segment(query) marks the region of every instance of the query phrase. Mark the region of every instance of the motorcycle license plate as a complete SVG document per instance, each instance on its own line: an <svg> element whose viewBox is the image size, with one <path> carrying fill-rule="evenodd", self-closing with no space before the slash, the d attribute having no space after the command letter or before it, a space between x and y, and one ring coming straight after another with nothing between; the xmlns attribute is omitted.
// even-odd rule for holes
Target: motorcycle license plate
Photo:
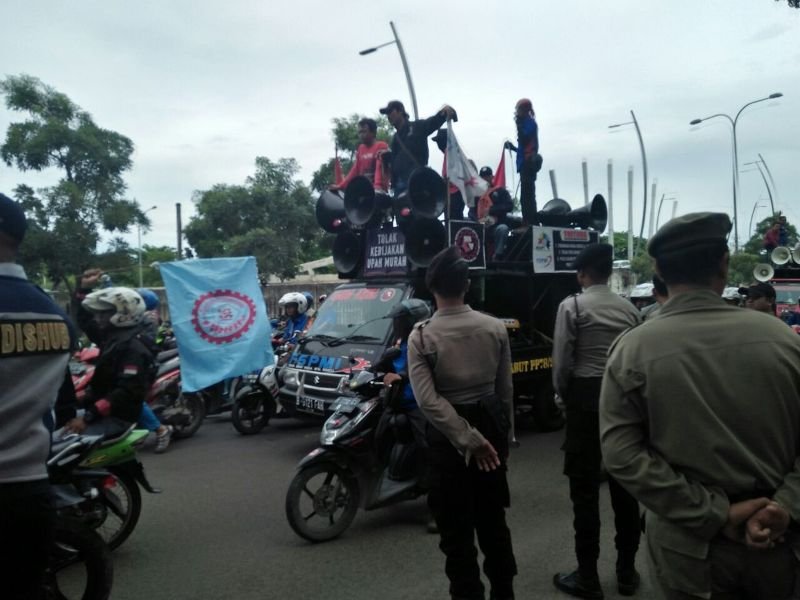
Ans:
<svg viewBox="0 0 800 600"><path fill-rule="evenodd" d="M303 412L319 415L324 414L325 403L321 400L303 396L299 396L297 399L297 409Z"/></svg>
<svg viewBox="0 0 800 600"><path fill-rule="evenodd" d="M340 412L348 414L353 412L359 404L360 398L342 397L335 401L331 407L332 412Z"/></svg>

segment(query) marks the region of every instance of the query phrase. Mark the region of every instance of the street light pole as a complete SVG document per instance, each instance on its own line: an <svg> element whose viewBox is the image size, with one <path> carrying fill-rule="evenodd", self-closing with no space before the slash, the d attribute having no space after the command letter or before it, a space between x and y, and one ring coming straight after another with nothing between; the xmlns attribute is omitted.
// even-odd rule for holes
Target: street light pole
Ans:
<svg viewBox="0 0 800 600"><path fill-rule="evenodd" d="M143 288L143 273L142 256L141 221L137 222L138 242L138 266L139 284L139 288ZM155 205L141 213L143 217L149 212L157 208Z"/></svg>
<svg viewBox="0 0 800 600"><path fill-rule="evenodd" d="M635 127L640 147L643 169L643 212L639 238L637 240L637 244L643 235L647 209L647 181L648 173L646 153L640 128L634 112L632 109L631 112L632 121L629 122L619 123L608 126L611 129L630 124L633 124Z"/></svg>
<svg viewBox="0 0 800 600"><path fill-rule="evenodd" d="M738 158L738 147L736 129L739 117L746 108L754 104L765 101L782 97L783 93L773 93L766 97L751 101L742 106L733 118L726 114L722 113L714 114L704 118L695 119L690 122L690 125L695 125L713 118L720 117L726 118L730 122L732 127L733 143L733 172L734 186L733 209L734 247L734 251L738 252L739 247L738 236L738 197L740 194Z"/></svg>
<svg viewBox="0 0 800 600"><path fill-rule="evenodd" d="M758 161L754 161L752 162L744 163L743 166L756 165L764 183L767 190L771 208L773 216L775 214L775 209L772 192L768 183L765 175L761 167L761 163ZM748 235L750 231L748 228Z"/></svg>
<svg viewBox="0 0 800 600"><path fill-rule="evenodd" d="M660 221L660 214L663 203L665 199L669 201L670 200L675 201L675 198L673 197L666 198L666 191L662 196L659 202L658 207L656 214L655 226L655 230L657 232Z"/></svg>
<svg viewBox="0 0 800 600"><path fill-rule="evenodd" d="M748 231L748 236L749 234L752 238L752 228L753 220L756 209L764 206L758 204L758 200L754 204L753 211L752 209Z"/></svg>
<svg viewBox="0 0 800 600"><path fill-rule="evenodd" d="M374 47L368 48L359 52L361 56L373 53L379 49L393 44L397 46L405 74L411 98L414 115L414 119L418 121L419 117L416 96L408 64L404 50L393 21L390 21L390 26L392 30L394 40L389 42L384 43Z"/></svg>

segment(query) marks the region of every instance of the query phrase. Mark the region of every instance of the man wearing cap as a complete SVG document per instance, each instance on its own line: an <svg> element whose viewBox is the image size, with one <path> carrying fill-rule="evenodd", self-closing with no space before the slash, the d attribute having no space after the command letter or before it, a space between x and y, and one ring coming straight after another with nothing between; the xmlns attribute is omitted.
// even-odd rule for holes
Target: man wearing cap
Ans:
<svg viewBox="0 0 800 600"><path fill-rule="evenodd" d="M427 436L432 474L428 502L441 536L440 547L446 558L445 570L450 582L450 594L453 599L481 600L485 597L474 541L475 533L485 558L483 566L491 587L490 597L495 600L514 599L513 579L517 572L510 534L505 518L505 509L511 504L506 474L506 462L513 423L513 395L509 341L505 328L499 320L471 309L463 302L469 286L468 265L455 247L449 247L436 255L426 271L426 284L435 297L437 310L432 318L416 325L408 340L408 360L409 374L418 405L428 421Z"/></svg>
<svg viewBox="0 0 800 600"><path fill-rule="evenodd" d="M506 241L510 230L508 215L513 209L513 201L507 189L501 185L494 185L494 176L491 167L485 166L479 170L479 175L489 186L487 191L478 202L476 218L480 221L489 223L488 233L493 236L494 244L493 260L501 260L504 253Z"/></svg>
<svg viewBox="0 0 800 600"><path fill-rule="evenodd" d="M393 99L384 107L380 109L380 113L386 115L390 123L396 131L391 144L391 184L396 196L407 190L409 177L414 169L428 164L429 154L427 137L441 127L447 119L455 117L455 110L446 104L433 117L411 122L402 102Z"/></svg>
<svg viewBox="0 0 800 600"><path fill-rule="evenodd" d="M570 499L573 504L577 571L555 574L553 581L557 588L571 595L584 598L603 598L597 569L600 547L599 489L601 478L601 457L598 421L598 403L607 350L618 335L642 322L640 314L633 305L610 290L608 280L612 272L613 250L609 244L590 244L583 249L574 262L578 282L584 293L568 297L559 305L553 339L553 382L556 393L563 399L566 409L566 424L564 473L569 479ZM639 576L635 568L635 558L640 538L639 515L637 501L612 478L608 477L608 485L615 516L617 560L616 569L619 592L625 595L632 595L639 586Z"/></svg>
<svg viewBox="0 0 800 600"><path fill-rule="evenodd" d="M69 355L75 335L67 317L48 295L28 281L22 267L14 262L26 231L26 218L20 205L0 193L0 383L0 518L0 585L4 599L38 599L52 535L52 518L46 462L50 448L50 433L45 423L52 423L51 411L65 378Z"/></svg>
<svg viewBox="0 0 800 600"><path fill-rule="evenodd" d="M739 294L745 298L745 307L760 312L777 317L776 310L776 292L773 286L765 282L759 282L746 287L739 288Z"/></svg>
<svg viewBox="0 0 800 600"><path fill-rule="evenodd" d="M720 213L693 213L671 220L654 235L647 248L670 294L658 317L620 336L610 352L600 400L600 431L606 469L646 507L646 537L655 584L667 599L792 599L799 565L794 551L800 550L796 532L800 511L800 338L776 318L754 311L741 311L720 299L728 275L730 218Z"/></svg>

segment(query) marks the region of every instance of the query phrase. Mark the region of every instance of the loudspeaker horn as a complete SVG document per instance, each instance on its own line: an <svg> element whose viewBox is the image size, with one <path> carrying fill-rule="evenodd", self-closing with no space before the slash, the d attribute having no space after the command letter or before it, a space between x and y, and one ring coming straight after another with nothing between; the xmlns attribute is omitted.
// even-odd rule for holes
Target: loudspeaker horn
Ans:
<svg viewBox="0 0 800 600"><path fill-rule="evenodd" d="M367 177L361 175L355 177L348 185L345 191L344 198L344 208L348 219L353 226L359 227L368 225L375 220L377 211L375 193L373 185Z"/></svg>
<svg viewBox="0 0 800 600"><path fill-rule="evenodd" d="M315 211L317 223L325 230L330 233L337 233L346 228L345 216L344 199L338 194L329 190L324 190L317 201Z"/></svg>
<svg viewBox="0 0 800 600"><path fill-rule="evenodd" d="M800 242L798 242L791 250L792 254L792 258L795 263L800 264Z"/></svg>
<svg viewBox="0 0 800 600"><path fill-rule="evenodd" d="M406 253L410 261L417 267L424 267L428 266L436 254L448 246L447 234L443 223L435 219L414 219L413 224L407 228L405 235L405 241Z"/></svg>
<svg viewBox="0 0 800 600"><path fill-rule="evenodd" d="M608 214L606 202L604 198L601 194L596 194L590 204L581 207L568 212L566 216L569 220L570 226L578 227L584 229L590 228L600 233L604 231L607 224Z"/></svg>
<svg viewBox="0 0 800 600"><path fill-rule="evenodd" d="M569 222L565 217L571 210L569 203L562 199L558 198L553 198L546 203L542 209L538 211L537 215L541 224L547 226L568 226Z"/></svg>
<svg viewBox="0 0 800 600"><path fill-rule="evenodd" d="M774 275L774 270L772 266L768 264L764 263L759 263L754 267L753 271L753 275L755 279L761 282L766 282L772 279Z"/></svg>
<svg viewBox="0 0 800 600"><path fill-rule="evenodd" d="M418 167L410 174L408 185L408 195L413 213L418 217L428 219L436 219L444 212L446 191L445 183L442 177L432 169L428 167Z"/></svg>
<svg viewBox="0 0 800 600"><path fill-rule="evenodd" d="M771 251L770 258L775 265L781 265L785 264L791 260L792 256L791 250L784 246L778 246Z"/></svg>
<svg viewBox="0 0 800 600"><path fill-rule="evenodd" d="M361 236L352 231L346 231L339 234L334 241L332 252L334 266L340 274L352 277L355 275L363 255L361 240Z"/></svg>

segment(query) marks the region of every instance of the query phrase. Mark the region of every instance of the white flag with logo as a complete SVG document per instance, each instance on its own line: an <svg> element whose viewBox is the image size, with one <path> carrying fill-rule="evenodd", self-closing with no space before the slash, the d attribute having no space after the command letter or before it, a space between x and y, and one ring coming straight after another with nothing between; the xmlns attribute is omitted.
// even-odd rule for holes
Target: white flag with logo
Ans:
<svg viewBox="0 0 800 600"><path fill-rule="evenodd" d="M454 133L452 121L448 121L448 130L446 154L447 166L447 174L449 181L459 189L467 206L471 208L475 206L478 199L486 192L488 187L485 181L479 176L477 168L466 156L459 145Z"/></svg>

